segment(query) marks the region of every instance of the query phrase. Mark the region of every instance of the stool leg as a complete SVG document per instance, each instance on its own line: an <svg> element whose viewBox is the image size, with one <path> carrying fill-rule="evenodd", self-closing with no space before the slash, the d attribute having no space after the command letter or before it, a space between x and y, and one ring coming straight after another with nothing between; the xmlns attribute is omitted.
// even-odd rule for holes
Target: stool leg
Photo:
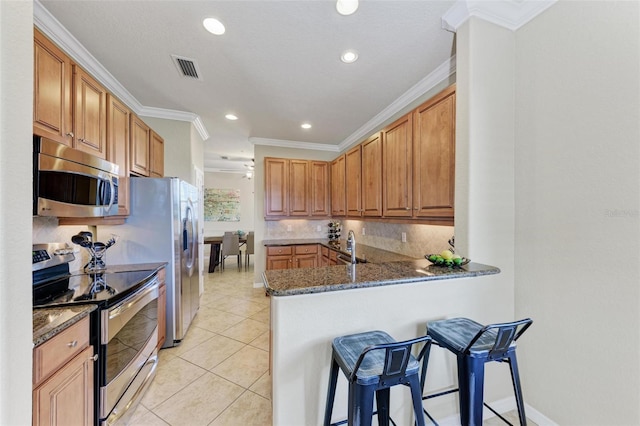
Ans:
<svg viewBox="0 0 640 426"><path fill-rule="evenodd" d="M334 402L339 369L337 362L332 357L332 361L330 370L329 383L326 402L324 422L324 426L329 426L331 422L332 413Z"/></svg>
<svg viewBox="0 0 640 426"><path fill-rule="evenodd" d="M390 392L390 388L384 388L376 391L377 417L379 426L389 426L389 410Z"/></svg>
<svg viewBox="0 0 640 426"><path fill-rule="evenodd" d="M520 381L517 361L515 351L510 351L507 356L510 367L516 402L521 426L526 426L526 418Z"/></svg>
<svg viewBox="0 0 640 426"><path fill-rule="evenodd" d="M349 417L348 422L349 426L371 426L373 414L373 403L376 385L365 386L354 383L350 383L349 410Z"/></svg>
<svg viewBox="0 0 640 426"><path fill-rule="evenodd" d="M458 357L458 368L459 394L461 422L462 426L482 426L483 401L484 363L486 359L460 355Z"/></svg>
<svg viewBox="0 0 640 426"><path fill-rule="evenodd" d="M420 382L417 374L409 377L409 385L410 385L413 404L415 419L418 426L425 426L425 420L423 412L422 399L422 389L420 386Z"/></svg>
<svg viewBox="0 0 640 426"><path fill-rule="evenodd" d="M430 355L431 341L427 341L426 345L427 345L425 352L423 356L421 373L420 380L420 386L421 392L424 392L424 387L426 380L426 374L428 365L429 355Z"/></svg>

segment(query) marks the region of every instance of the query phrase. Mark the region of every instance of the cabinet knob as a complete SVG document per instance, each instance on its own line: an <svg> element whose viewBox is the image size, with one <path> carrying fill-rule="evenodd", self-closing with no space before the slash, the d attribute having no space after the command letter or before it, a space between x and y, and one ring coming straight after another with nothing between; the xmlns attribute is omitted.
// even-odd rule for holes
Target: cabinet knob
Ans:
<svg viewBox="0 0 640 426"><path fill-rule="evenodd" d="M83 142L87 141L83 138L79 138L78 141Z"/></svg>
<svg viewBox="0 0 640 426"><path fill-rule="evenodd" d="M75 341L72 341L68 343L67 342L67 346L70 348L73 348L77 346L77 340L73 340Z"/></svg>
<svg viewBox="0 0 640 426"><path fill-rule="evenodd" d="M416 211L420 209L418 207L414 207L414 211L415 209Z"/></svg>
<svg viewBox="0 0 640 426"><path fill-rule="evenodd" d="M98 354L96 354L90 357L89 358L90 361L94 361L94 362L98 360Z"/></svg>
<svg viewBox="0 0 640 426"><path fill-rule="evenodd" d="M70 132L66 133L66 136L68 136L72 138L74 137L74 133L73 132Z"/></svg>
<svg viewBox="0 0 640 426"><path fill-rule="evenodd" d="M406 207L406 210L410 210L410 207Z"/></svg>

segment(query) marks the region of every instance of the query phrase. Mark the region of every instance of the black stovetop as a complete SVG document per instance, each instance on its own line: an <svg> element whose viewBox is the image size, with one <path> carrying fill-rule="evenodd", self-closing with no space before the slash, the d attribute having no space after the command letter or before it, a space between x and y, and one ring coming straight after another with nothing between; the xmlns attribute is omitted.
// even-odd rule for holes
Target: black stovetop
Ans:
<svg viewBox="0 0 640 426"><path fill-rule="evenodd" d="M148 278L152 276L154 270L137 270L139 271L92 273L72 273L34 284L33 293L33 307L45 307L84 303L93 303L107 305L112 305L123 299L137 288L145 284Z"/></svg>

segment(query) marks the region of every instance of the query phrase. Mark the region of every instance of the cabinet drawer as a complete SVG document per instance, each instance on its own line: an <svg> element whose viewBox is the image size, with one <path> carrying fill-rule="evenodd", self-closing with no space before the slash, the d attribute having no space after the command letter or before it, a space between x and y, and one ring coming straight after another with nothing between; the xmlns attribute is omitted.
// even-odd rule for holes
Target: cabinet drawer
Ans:
<svg viewBox="0 0 640 426"><path fill-rule="evenodd" d="M288 255L293 255L292 246L269 246L271 247L267 247L267 255L269 256Z"/></svg>
<svg viewBox="0 0 640 426"><path fill-rule="evenodd" d="M33 380L34 384L37 384L54 372L89 345L89 316L85 318L61 332L53 338L34 349L34 357Z"/></svg>
<svg viewBox="0 0 640 426"><path fill-rule="evenodd" d="M318 252L318 247L317 243L312 245L299 245L294 247L294 250L296 255L305 254L317 254Z"/></svg>

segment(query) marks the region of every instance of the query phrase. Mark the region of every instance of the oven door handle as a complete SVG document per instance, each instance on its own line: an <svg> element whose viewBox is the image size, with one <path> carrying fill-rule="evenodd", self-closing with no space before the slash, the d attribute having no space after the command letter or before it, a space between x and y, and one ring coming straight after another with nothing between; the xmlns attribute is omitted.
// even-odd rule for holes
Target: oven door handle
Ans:
<svg viewBox="0 0 640 426"><path fill-rule="evenodd" d="M103 312L103 317L101 335L102 344L107 344L128 322L137 313L151 301L158 298L159 294L159 281L155 276L146 286L134 293L134 294L117 305Z"/></svg>

